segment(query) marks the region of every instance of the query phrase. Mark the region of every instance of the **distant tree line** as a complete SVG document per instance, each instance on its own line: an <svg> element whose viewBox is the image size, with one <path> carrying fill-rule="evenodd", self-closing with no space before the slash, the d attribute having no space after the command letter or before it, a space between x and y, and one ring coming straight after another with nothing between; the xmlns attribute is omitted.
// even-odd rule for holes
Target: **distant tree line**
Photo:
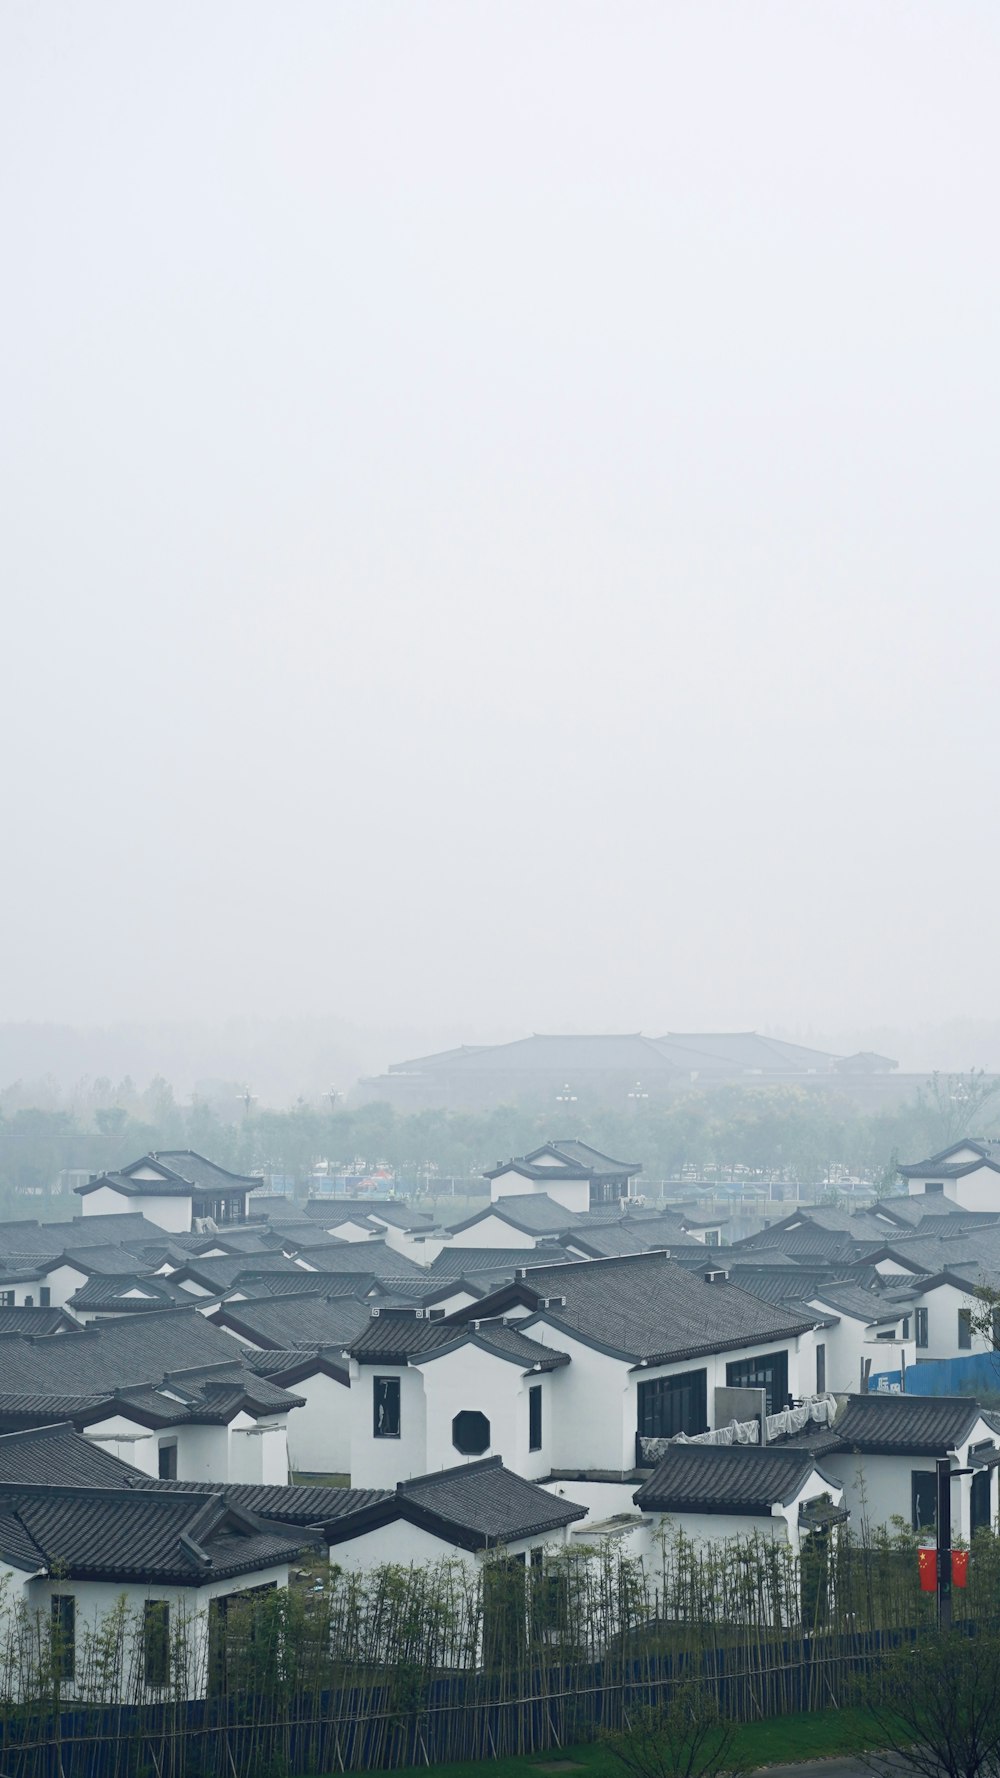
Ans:
<svg viewBox="0 0 1000 1778"><path fill-rule="evenodd" d="M967 1131L984 1134L993 1128L1000 1103L994 1083L977 1073L934 1077L928 1088L898 1107L863 1111L848 1099L792 1087L726 1085L692 1090L666 1101L647 1100L628 1110L578 1102L569 1119L561 1106L548 1111L507 1106L483 1112L432 1110L403 1113L382 1102L358 1106L300 1101L285 1110L261 1106L236 1083L225 1083L182 1104L162 1078L141 1090L130 1080L89 1082L61 1102L52 1083L36 1083L37 1104L21 1083L0 1092L0 1209L5 1215L46 1214L47 1195L62 1169L110 1170L151 1149L194 1148L236 1172L278 1174L304 1192L318 1163L347 1174L386 1166L405 1190L436 1194L552 1137L573 1135L614 1156L638 1161L649 1183L689 1176L793 1180L815 1190L834 1189L843 1175L871 1181L878 1192L894 1189L896 1160L921 1158Z"/></svg>

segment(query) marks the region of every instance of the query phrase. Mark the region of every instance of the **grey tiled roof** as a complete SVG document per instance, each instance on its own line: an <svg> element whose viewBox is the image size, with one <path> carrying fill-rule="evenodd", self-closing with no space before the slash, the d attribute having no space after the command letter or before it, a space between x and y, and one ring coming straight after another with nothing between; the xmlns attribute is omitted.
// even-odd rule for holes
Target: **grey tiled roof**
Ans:
<svg viewBox="0 0 1000 1778"><path fill-rule="evenodd" d="M420 1317L408 1310L371 1311L362 1331L351 1340L346 1350L361 1364L378 1363L404 1365L410 1356L430 1352L439 1347L453 1343L462 1331L441 1319Z"/></svg>
<svg viewBox="0 0 1000 1778"><path fill-rule="evenodd" d="M495 1203L490 1203L474 1214L453 1225L453 1232L477 1226L492 1215L522 1231L534 1234L558 1234L572 1225L575 1219L574 1214L544 1193L523 1193L504 1196Z"/></svg>
<svg viewBox="0 0 1000 1778"><path fill-rule="evenodd" d="M744 1292L732 1283L708 1284L662 1254L657 1253L529 1270L509 1289L499 1291L471 1310L458 1311L462 1318L499 1312L513 1293L528 1306L548 1298L547 1319L586 1340L633 1361L667 1362L789 1338L812 1327L817 1317L791 1314Z"/></svg>
<svg viewBox="0 0 1000 1778"><path fill-rule="evenodd" d="M128 1580L195 1585L289 1562L303 1546L302 1531L283 1532L226 1502L224 1489L209 1495L190 1490L144 1490L24 1486L0 1484L0 1551L22 1566L29 1551L33 1552L32 1568L56 1569L68 1578Z"/></svg>
<svg viewBox="0 0 1000 1778"><path fill-rule="evenodd" d="M945 1453L956 1448L983 1411L976 1401L966 1398L871 1394L848 1397L848 1406L838 1417L834 1428L841 1450L856 1450L870 1454Z"/></svg>
<svg viewBox="0 0 1000 1778"><path fill-rule="evenodd" d="M84 1246L107 1242L116 1246L132 1246L137 1242L164 1240L164 1231L138 1212L87 1216L82 1215L49 1223L42 1223L29 1219L0 1223L0 1255L13 1251L29 1251L59 1256L68 1246Z"/></svg>
<svg viewBox="0 0 1000 1778"><path fill-rule="evenodd" d="M191 1305L191 1294L167 1278L132 1273L110 1277L103 1275L91 1275L69 1300L71 1308L96 1313L100 1311L143 1313Z"/></svg>
<svg viewBox="0 0 1000 1778"><path fill-rule="evenodd" d="M246 1176L231 1172L196 1152L188 1149L155 1151L149 1158L167 1167L176 1175L203 1191L231 1189L242 1185L251 1189L259 1187L263 1183L260 1175ZM132 1164L141 1166L143 1161Z"/></svg>
<svg viewBox="0 0 1000 1778"><path fill-rule="evenodd" d="M719 1447L691 1445L672 1446L650 1479L632 1496L639 1509L666 1512L744 1513L769 1515L774 1504L788 1504L802 1490L817 1465L811 1452L747 1446Z"/></svg>
<svg viewBox="0 0 1000 1778"><path fill-rule="evenodd" d="M432 1361L437 1355L469 1341L494 1355L519 1365L525 1370L550 1371L570 1363L569 1355L533 1339L521 1332L518 1327L494 1319L457 1325L450 1328L451 1338L421 1353L411 1354L412 1362Z"/></svg>
<svg viewBox="0 0 1000 1778"><path fill-rule="evenodd" d="M311 1295L307 1296L230 1301L212 1315L212 1320L242 1334L256 1345L284 1349L314 1344L344 1347L367 1326L371 1307L366 1301L340 1296L333 1299Z"/></svg>
<svg viewBox="0 0 1000 1778"><path fill-rule="evenodd" d="M470 1550L483 1550L546 1534L586 1517L586 1508L549 1492L505 1469L499 1456L398 1483L395 1494L356 1514L346 1514L325 1527L332 1543L346 1540L380 1524L400 1518L429 1530L445 1541Z"/></svg>
<svg viewBox="0 0 1000 1778"><path fill-rule="evenodd" d="M0 1336L45 1335L79 1330L79 1325L65 1308L24 1307L0 1308Z"/></svg>
<svg viewBox="0 0 1000 1778"><path fill-rule="evenodd" d="M430 1267L428 1274L434 1280L467 1274L480 1275L486 1272L508 1273L512 1276L519 1267L550 1264L565 1258L564 1250L554 1244L522 1249L482 1248L465 1247L443 1248Z"/></svg>
<svg viewBox="0 0 1000 1778"><path fill-rule="evenodd" d="M79 1434L69 1422L63 1422L0 1435L0 1484L106 1487L128 1486L142 1474L114 1456L101 1445Z"/></svg>
<svg viewBox="0 0 1000 1778"><path fill-rule="evenodd" d="M245 1483L225 1485L226 1497L261 1518L285 1524L315 1526L361 1510L394 1497L394 1490L364 1489L298 1485L269 1485ZM135 1477L128 1485L137 1489L212 1494L220 1492L218 1484L208 1482L190 1483L181 1480L165 1482L135 1472Z"/></svg>
<svg viewBox="0 0 1000 1778"><path fill-rule="evenodd" d="M506 1469L498 1456L398 1484L397 1494L447 1524L478 1534L484 1543L509 1542L564 1526L586 1517L586 1507L552 1494Z"/></svg>

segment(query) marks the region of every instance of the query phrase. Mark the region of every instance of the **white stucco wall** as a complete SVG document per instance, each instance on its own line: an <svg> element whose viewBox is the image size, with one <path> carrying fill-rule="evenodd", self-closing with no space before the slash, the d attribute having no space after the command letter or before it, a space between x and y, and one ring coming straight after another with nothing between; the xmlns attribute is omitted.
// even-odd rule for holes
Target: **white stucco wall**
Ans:
<svg viewBox="0 0 1000 1778"><path fill-rule="evenodd" d="M543 1193L570 1211L585 1213L590 1209L590 1186L587 1180L560 1180L557 1174L542 1181L530 1181L512 1170L497 1176L491 1183L491 1200L495 1202L506 1196Z"/></svg>
<svg viewBox="0 0 1000 1778"><path fill-rule="evenodd" d="M914 1301L927 1310L928 1334L928 1345L915 1351L916 1359L943 1359L968 1356L972 1353L980 1353L991 1349L988 1341L973 1332L971 1348L960 1348L958 1341L960 1309L982 1310L982 1304L977 1302L970 1292L949 1283L942 1283ZM998 1384L1000 1384L1000 1355L998 1355Z"/></svg>
<svg viewBox="0 0 1000 1778"><path fill-rule="evenodd" d="M229 1481L286 1486L289 1478L289 1466L286 1425L283 1418L275 1417L255 1421L248 1414L240 1413L229 1425Z"/></svg>
<svg viewBox="0 0 1000 1778"><path fill-rule="evenodd" d="M287 1428L288 1461L291 1470L299 1473L350 1474L351 1456L351 1392L348 1386L318 1371L315 1375L297 1381L292 1387L294 1393L303 1397L305 1405L290 1413Z"/></svg>
<svg viewBox="0 0 1000 1778"><path fill-rule="evenodd" d="M391 1365L359 1365L351 1359L350 1416L351 1486L365 1488L393 1488L399 1480L427 1473L425 1401L422 1376L418 1370ZM391 1376L400 1378L400 1438L379 1438L373 1436L374 1377Z"/></svg>
<svg viewBox="0 0 1000 1778"><path fill-rule="evenodd" d="M872 1374L898 1369L903 1361L908 1369L917 1356L914 1342L915 1318L909 1310L910 1338L906 1342L877 1340L873 1327L860 1319L837 1311L830 1305L824 1305L819 1295L812 1302L818 1313L839 1313L838 1324L816 1330L813 1345L826 1344L826 1390L835 1393L856 1393L861 1391L862 1360L870 1359ZM815 1369L807 1391L815 1390ZM902 1314L894 1327L897 1332L902 1328Z"/></svg>
<svg viewBox="0 0 1000 1778"><path fill-rule="evenodd" d="M893 1517L901 1518L908 1527L912 1522L912 1471L935 1475L935 1458L922 1454L886 1456L848 1452L824 1454L822 1467L840 1480L844 1489L844 1503L850 1511L854 1529L859 1535L866 1524L871 1527L890 1527ZM971 1475L960 1476L951 1485L953 1538L969 1539L971 1521ZM966 1468L970 1447L987 1443L1000 1445L1000 1437L979 1419L953 1459L952 1468ZM995 1473L991 1483L991 1513L995 1520L997 1510L997 1483Z"/></svg>
<svg viewBox="0 0 1000 1778"><path fill-rule="evenodd" d="M813 1334L782 1342L765 1342L750 1347L671 1364L633 1369L629 1362L598 1351L573 1337L572 1331L542 1313L531 1319L524 1331L542 1343L571 1354L571 1364L552 1375L557 1381L554 1389L552 1463L554 1469L632 1470L635 1462L635 1439L638 1423L638 1387L641 1382L703 1369L706 1373L708 1426L714 1426L714 1390L726 1385L726 1364L748 1357L788 1350L788 1389L794 1396L803 1393L799 1375L804 1376L810 1393L814 1380Z"/></svg>
<svg viewBox="0 0 1000 1778"><path fill-rule="evenodd" d="M273 1584L284 1588L288 1583L288 1564L197 1587L183 1588L150 1584L92 1581L33 1579L13 1570L13 1584L5 1598L22 1597L30 1613L38 1613L45 1626L50 1620L52 1595L70 1593L76 1600L76 1643L81 1671L83 1638L119 1607L123 1598L129 1612L135 1615L137 1633L141 1634L142 1609L146 1601L163 1600L170 1606L170 1636L182 1621L188 1625L189 1654L188 1671L188 1692L191 1697L203 1696L206 1684L208 1612L210 1600ZM62 1693L70 1699L74 1694L73 1683L66 1681ZM145 1694L152 1700L164 1695L158 1687Z"/></svg>
<svg viewBox="0 0 1000 1778"><path fill-rule="evenodd" d="M470 1228L453 1231L448 1244L452 1248L470 1248L523 1249L537 1246L537 1238L512 1226L502 1219L493 1215L487 1215Z"/></svg>
<svg viewBox="0 0 1000 1778"><path fill-rule="evenodd" d="M68 1301L87 1281L87 1274L67 1264L52 1267L40 1281L50 1288L50 1307L64 1307ZM22 1287L33 1294L38 1302L39 1284Z"/></svg>
<svg viewBox="0 0 1000 1778"><path fill-rule="evenodd" d="M138 1210L150 1221L167 1231L175 1233L190 1232L192 1216L191 1197L144 1195L138 1197L125 1195L107 1186L101 1186L81 1198L83 1216L132 1213Z"/></svg>
<svg viewBox="0 0 1000 1778"><path fill-rule="evenodd" d="M442 1540L423 1528L400 1519L345 1542L331 1546L329 1553L331 1564L354 1571L369 1569L386 1564L405 1566L434 1564L443 1561L462 1563L472 1571L488 1552L468 1552ZM524 1553L527 1557L533 1549L559 1550L566 1544L566 1529L561 1528L553 1532L512 1542L504 1547L507 1554L515 1556Z"/></svg>
<svg viewBox="0 0 1000 1778"><path fill-rule="evenodd" d="M523 1366L501 1359L471 1344L450 1353L420 1361L415 1366L423 1376L426 1407L426 1468L428 1472L499 1455L507 1467L530 1480L547 1475L552 1466L553 1434L553 1382L562 1372L530 1372L525 1376ZM456 1449L452 1439L453 1419L459 1412L479 1410L490 1422L490 1444L486 1452L465 1455ZM539 1451L529 1451L529 1390L536 1386L542 1389L542 1445Z"/></svg>

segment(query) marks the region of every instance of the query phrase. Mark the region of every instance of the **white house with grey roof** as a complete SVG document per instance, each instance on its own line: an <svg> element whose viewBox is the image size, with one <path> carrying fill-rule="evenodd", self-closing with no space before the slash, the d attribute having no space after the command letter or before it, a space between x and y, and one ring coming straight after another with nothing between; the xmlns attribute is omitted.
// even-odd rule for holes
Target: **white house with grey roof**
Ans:
<svg viewBox="0 0 1000 1778"><path fill-rule="evenodd" d="M1000 1139L964 1138L932 1156L914 1163L902 1165L897 1169L910 1195L928 1198L940 1196L970 1211L1000 1211Z"/></svg>
<svg viewBox="0 0 1000 1778"><path fill-rule="evenodd" d="M306 1549L315 1559L323 1548L318 1534L261 1520L221 1492L131 1490L115 1487L2 1482L0 1490L0 1613L11 1629L19 1607L40 1625L43 1648L50 1632L64 1698L72 1699L79 1686L89 1696L86 1644L115 1612L126 1611L126 1631L117 1645L132 1695L140 1702L176 1695L178 1647L183 1649L187 1696L201 1696L211 1685L213 1632L235 1594L288 1585L290 1567Z"/></svg>
<svg viewBox="0 0 1000 1778"><path fill-rule="evenodd" d="M491 1199L494 1203L507 1196L523 1196L530 1193L544 1194L565 1210L585 1213L602 1204L614 1204L630 1195L632 1182L641 1171L640 1163L616 1160L575 1139L564 1139L547 1143L526 1155L501 1162L483 1175L490 1181Z"/></svg>
<svg viewBox="0 0 1000 1778"><path fill-rule="evenodd" d="M670 1447L651 1476L633 1493L634 1504L647 1523L631 1546L635 1554L654 1555L658 1538L678 1533L702 1548L724 1539L763 1537L799 1555L806 1538L847 1520L843 1483L809 1449L734 1445L729 1447L683 1444Z"/></svg>
<svg viewBox="0 0 1000 1778"><path fill-rule="evenodd" d="M953 1538L969 1541L978 1529L996 1523L998 1509L997 1468L1000 1463L1000 1420L969 1398L869 1394L850 1396L830 1435L822 1440L819 1457L824 1469L843 1484L845 1501L857 1529L889 1528L894 1518L901 1518L917 1532L931 1532L936 1518L936 1460L948 1459L956 1474L951 1490Z"/></svg>
<svg viewBox="0 0 1000 1778"><path fill-rule="evenodd" d="M492 1454L528 1478L561 1476L623 1481L669 1436L699 1434L715 1426L718 1389L755 1388L769 1411L784 1408L790 1396L812 1393L816 1311L790 1311L754 1298L726 1282L724 1272L695 1278L661 1253L524 1268L478 1303L441 1319L418 1312L374 1312L367 1329L350 1344L353 1484L378 1487L402 1476Z"/></svg>
<svg viewBox="0 0 1000 1778"><path fill-rule="evenodd" d="M204 1221L219 1225L246 1221L249 1194L263 1183L259 1177L235 1175L191 1150L174 1150L148 1154L116 1171L95 1176L73 1189L81 1197L84 1216L111 1215L139 1210L152 1222L168 1232L185 1233Z"/></svg>

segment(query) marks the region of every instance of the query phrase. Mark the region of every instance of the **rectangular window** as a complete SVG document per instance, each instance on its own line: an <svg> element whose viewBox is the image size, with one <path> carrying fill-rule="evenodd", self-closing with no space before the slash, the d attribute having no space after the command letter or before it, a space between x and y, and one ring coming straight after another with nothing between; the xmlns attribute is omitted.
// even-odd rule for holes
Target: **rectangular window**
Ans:
<svg viewBox="0 0 1000 1778"><path fill-rule="evenodd" d="M374 1376L373 1381L373 1430L375 1438L400 1438L400 1378L390 1376Z"/></svg>
<svg viewBox="0 0 1000 1778"><path fill-rule="evenodd" d="M958 1313L958 1344L959 1350L972 1350L972 1311L968 1308L959 1308Z"/></svg>
<svg viewBox="0 0 1000 1778"><path fill-rule="evenodd" d="M1000 1307L994 1307L991 1314L991 1341L993 1350L996 1351L1000 1350Z"/></svg>
<svg viewBox="0 0 1000 1778"><path fill-rule="evenodd" d="M936 1521L936 1476L934 1472L912 1471L911 1478L912 1525L915 1532L933 1528Z"/></svg>
<svg viewBox="0 0 1000 1778"><path fill-rule="evenodd" d="M816 1394L823 1394L826 1389L826 1353L825 1344L818 1344L815 1349L816 1359Z"/></svg>
<svg viewBox="0 0 1000 1778"><path fill-rule="evenodd" d="M170 1673L169 1618L170 1609L167 1601L157 1600L146 1600L143 1610L143 1638L144 1678L146 1686L164 1686L169 1683Z"/></svg>
<svg viewBox="0 0 1000 1778"><path fill-rule="evenodd" d="M787 1406L788 1394L788 1355L786 1350L776 1353L727 1363L726 1372L727 1385L731 1387L763 1388L766 1393L766 1413L771 1414L781 1411Z"/></svg>
<svg viewBox="0 0 1000 1778"><path fill-rule="evenodd" d="M720 1239L718 1230L707 1230L705 1238L705 1246L716 1248L720 1246Z"/></svg>
<svg viewBox="0 0 1000 1778"><path fill-rule="evenodd" d="M928 1311L925 1307L915 1309L915 1343L917 1348L926 1348L928 1344Z"/></svg>
<svg viewBox="0 0 1000 1778"><path fill-rule="evenodd" d="M0 1291L0 1307L5 1308L13 1308L15 1305L15 1292L11 1289Z"/></svg>
<svg viewBox="0 0 1000 1778"><path fill-rule="evenodd" d="M707 1372L702 1370L640 1382L637 1389L638 1433L647 1437L668 1438L682 1432L691 1436L708 1430L707 1409Z"/></svg>
<svg viewBox="0 0 1000 1778"><path fill-rule="evenodd" d="M542 1449L542 1385L534 1385L529 1388L529 1450L533 1452Z"/></svg>
<svg viewBox="0 0 1000 1778"><path fill-rule="evenodd" d="M177 1479L177 1441L163 1441L159 1444L158 1453L158 1479Z"/></svg>
<svg viewBox="0 0 1000 1778"><path fill-rule="evenodd" d="M911 1317L908 1315L903 1318L902 1325L902 1339L905 1341L910 1339L910 1327Z"/></svg>
<svg viewBox="0 0 1000 1778"><path fill-rule="evenodd" d="M75 1674L75 1629L76 1601L73 1595L53 1594L51 1598L51 1650L54 1676L63 1681L72 1681Z"/></svg>
<svg viewBox="0 0 1000 1778"><path fill-rule="evenodd" d="M51 1306L51 1287L47 1285L42 1285L39 1290L39 1302L41 1307L47 1307Z"/></svg>

